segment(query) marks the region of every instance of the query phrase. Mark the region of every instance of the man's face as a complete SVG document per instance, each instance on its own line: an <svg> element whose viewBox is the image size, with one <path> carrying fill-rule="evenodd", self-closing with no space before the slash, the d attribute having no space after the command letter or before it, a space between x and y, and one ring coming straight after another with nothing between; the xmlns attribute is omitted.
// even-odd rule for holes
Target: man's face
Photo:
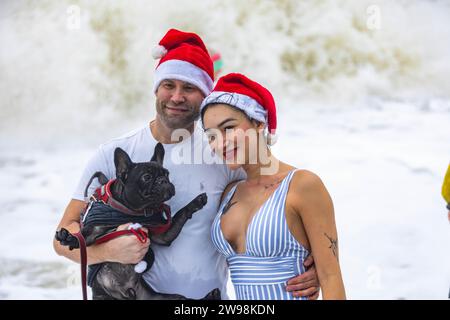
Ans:
<svg viewBox="0 0 450 320"><path fill-rule="evenodd" d="M193 124L194 121L198 119L201 102L203 101L204 97L203 93L195 86L187 82L179 80L163 80L156 91L156 110L162 122L168 127L172 129L186 128Z"/></svg>

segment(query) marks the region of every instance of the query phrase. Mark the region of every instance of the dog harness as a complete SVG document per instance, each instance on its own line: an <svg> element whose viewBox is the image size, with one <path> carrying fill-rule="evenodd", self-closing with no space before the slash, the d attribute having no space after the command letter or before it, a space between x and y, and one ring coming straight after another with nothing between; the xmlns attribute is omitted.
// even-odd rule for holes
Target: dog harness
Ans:
<svg viewBox="0 0 450 320"><path fill-rule="evenodd" d="M164 203L157 208L147 209L139 211L134 211L128 208L113 198L110 188L116 179L112 179L105 184L95 190L84 213L81 218L82 226L86 226L90 224L101 225L106 225L116 226L130 222L140 224L147 228L151 234L160 234L165 232L170 228L171 222L171 211L169 206Z"/></svg>

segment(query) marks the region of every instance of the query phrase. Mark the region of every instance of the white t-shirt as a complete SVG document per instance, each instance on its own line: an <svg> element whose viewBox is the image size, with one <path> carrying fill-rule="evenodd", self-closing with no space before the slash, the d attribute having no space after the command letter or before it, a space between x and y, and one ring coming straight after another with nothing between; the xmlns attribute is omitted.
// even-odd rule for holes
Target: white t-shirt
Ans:
<svg viewBox="0 0 450 320"><path fill-rule="evenodd" d="M166 202L170 207L173 215L201 193L206 192L208 199L207 204L193 215L192 219L188 220L178 237L168 247L151 244L155 254L155 261L151 269L144 275L144 279L157 291L163 293L178 293L190 298L198 299L203 297L214 288L219 288L222 293L222 298L227 299L226 288L228 273L226 261L215 249L210 238L210 229L220 203L220 198L226 186L232 181L244 179L246 175L242 169L232 171L225 165L221 163L209 164L202 163L201 154L209 155L205 163L214 158L211 154L210 148L200 126L196 125L194 132L190 137L179 143L173 144L163 144L165 151L163 166L169 170L169 178L175 187L176 193L174 197ZM136 130L101 145L88 163L73 195L73 199L84 200L84 190L89 180L96 171L101 171L110 179L116 177L114 161L114 150L119 147L126 151L133 162L145 162L151 159L157 142L152 135L150 128L146 126ZM187 156L190 152L191 158L197 159L196 165L188 162L180 163L180 155ZM99 186L96 178L88 190L88 196Z"/></svg>

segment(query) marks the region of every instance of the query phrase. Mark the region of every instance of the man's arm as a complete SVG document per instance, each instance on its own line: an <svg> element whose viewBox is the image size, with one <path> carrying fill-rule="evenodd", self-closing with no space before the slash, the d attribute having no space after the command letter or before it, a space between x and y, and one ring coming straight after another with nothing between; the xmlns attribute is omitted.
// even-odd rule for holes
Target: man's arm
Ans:
<svg viewBox="0 0 450 320"><path fill-rule="evenodd" d="M79 232L80 228L80 215L85 208L87 204L83 201L77 200L72 199L69 203L65 210L63 217L58 225L57 230L64 228L70 232L75 233ZM70 250L68 246L64 246L59 243L56 239L53 239L53 246L55 251L58 255L63 256L75 262L80 263L80 253L78 249ZM88 264L94 264L104 262L105 258L101 256L101 252L97 249L102 246L92 246L87 249Z"/></svg>
<svg viewBox="0 0 450 320"><path fill-rule="evenodd" d="M143 244L138 241L134 236L123 236L99 245L92 245L87 248L87 260L88 264L95 264L109 261L112 262L117 262L125 264L135 264L142 260L147 251L150 244L149 240ZM87 204L83 201L72 199L69 203L59 224L57 230L64 228L73 233L79 232L80 228L80 215ZM53 242L54 249L57 254L65 257L75 262L80 263L80 254L79 249L69 250L68 246L62 246L59 242L54 239ZM129 224L119 226L118 230L126 229Z"/></svg>

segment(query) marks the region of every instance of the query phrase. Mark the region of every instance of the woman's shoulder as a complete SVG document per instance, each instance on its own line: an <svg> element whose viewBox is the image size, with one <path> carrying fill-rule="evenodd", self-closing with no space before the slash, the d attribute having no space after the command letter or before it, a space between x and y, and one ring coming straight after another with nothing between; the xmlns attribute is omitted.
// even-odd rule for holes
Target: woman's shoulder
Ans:
<svg viewBox="0 0 450 320"><path fill-rule="evenodd" d="M318 185L323 184L322 179L315 173L309 170L296 168L294 173L293 175L292 182L302 187L309 188L317 187Z"/></svg>
<svg viewBox="0 0 450 320"><path fill-rule="evenodd" d="M291 185L289 191L289 203L295 212L300 215L302 219L306 219L322 217L327 218L334 215L334 208L333 201L321 178L315 173L308 170L297 170L291 182Z"/></svg>
<svg viewBox="0 0 450 320"><path fill-rule="evenodd" d="M311 171L303 169L296 169L292 178L291 183L291 189L295 195L302 199L306 199L311 196L316 197L327 197L328 193L326 188L321 178L315 173Z"/></svg>
<svg viewBox="0 0 450 320"><path fill-rule="evenodd" d="M320 212L333 212L333 202L330 195L321 178L315 173L309 170L297 169L294 174L291 181L291 185L289 189L289 195L290 201L295 211L302 215L310 213L316 215Z"/></svg>

